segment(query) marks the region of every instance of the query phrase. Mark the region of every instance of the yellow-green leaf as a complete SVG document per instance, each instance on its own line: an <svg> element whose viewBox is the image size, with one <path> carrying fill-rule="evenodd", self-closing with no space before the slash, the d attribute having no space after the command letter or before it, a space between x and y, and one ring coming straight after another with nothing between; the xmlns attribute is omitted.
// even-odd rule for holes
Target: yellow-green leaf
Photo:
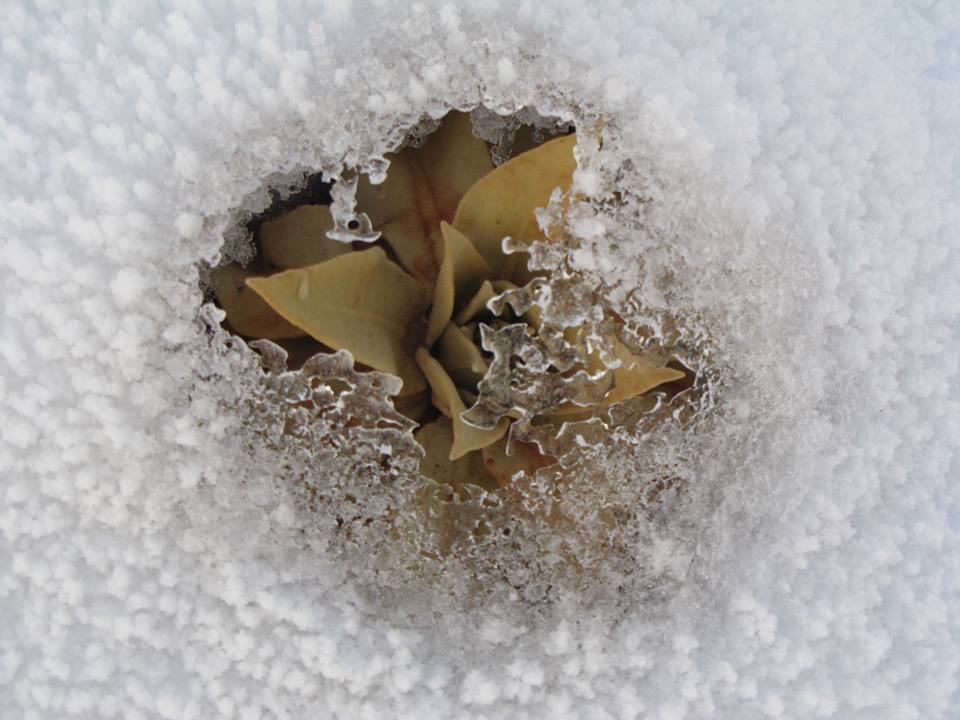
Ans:
<svg viewBox="0 0 960 720"><path fill-rule="evenodd" d="M408 329L413 322L421 317L430 301L425 289L388 258L382 249L375 247L367 250L349 253L309 267L279 273L267 278L250 278L247 283L285 318L331 348L349 350L357 362L399 376L404 382L403 395L418 392L427 386L410 352Z"/></svg>
<svg viewBox="0 0 960 720"><path fill-rule="evenodd" d="M431 402L445 417L450 418L452 417L452 413L448 404L444 398L440 396L433 390L431 393Z"/></svg>
<svg viewBox="0 0 960 720"><path fill-rule="evenodd" d="M456 298L475 292L482 282L487 272L487 265L468 239L445 222L441 222L441 230L444 246L443 258L435 288L433 302L427 328L426 345L431 346L440 336L452 316Z"/></svg>
<svg viewBox="0 0 960 720"><path fill-rule="evenodd" d="M635 354L624 344L618 341L614 345L614 355L621 363L620 367L613 370L614 376L614 385L604 398L605 404L609 405L626 400L653 389L657 386L683 378L685 373L672 368L656 366L643 357Z"/></svg>
<svg viewBox="0 0 960 720"><path fill-rule="evenodd" d="M507 455L507 438L482 449L482 455L485 467L500 487L507 487L511 485L516 474L521 471L527 474L528 479L532 479L537 469L548 466L556 462L555 458L542 454L534 443L530 443L514 440L511 454Z"/></svg>
<svg viewBox="0 0 960 720"><path fill-rule="evenodd" d="M326 232L334 227L334 223L329 208L323 205L302 205L274 220L263 222L259 234L261 251L267 264L284 269L299 268L325 261L351 251L351 245L327 238Z"/></svg>
<svg viewBox="0 0 960 720"><path fill-rule="evenodd" d="M493 170L492 160L485 142L474 135L469 114L453 111L444 117L438 130L429 136L423 147L416 151L420 163L424 169L434 202L443 220L451 221L462 197L477 181Z"/></svg>
<svg viewBox="0 0 960 720"><path fill-rule="evenodd" d="M490 281L484 280L480 287L476 292L457 314L454 321L457 325L462 325L467 323L475 316L486 309L487 302L497 294L494 289Z"/></svg>
<svg viewBox="0 0 960 720"><path fill-rule="evenodd" d="M459 113L451 113L420 149L411 147L387 156L390 162L386 180L379 185L373 185L366 176L359 179L357 190L357 210L367 214L375 228L390 245L405 268L417 279L432 286L440 270L443 253L440 220L451 220L460 198L467 189L493 168L485 143L472 134L469 116Z"/></svg>
<svg viewBox="0 0 960 720"><path fill-rule="evenodd" d="M501 240L506 236L525 243L545 238L536 220L535 209L547 206L552 192L559 187L565 193L569 188L576 165L573 150L576 143L576 135L570 135L552 140L536 148L515 157L496 168L473 185L461 200L452 223L455 228L471 239L490 267L493 276L522 282L524 266L518 265L519 254L508 256L502 252ZM508 266L517 270L509 273L503 272Z"/></svg>
<svg viewBox="0 0 960 720"><path fill-rule="evenodd" d="M635 353L619 340L614 340L612 356L621 363L618 368L608 369L596 350L587 357L587 370L593 375L607 370L604 376L612 385L603 398L603 405L611 405L631 398L653 389L658 386L685 377L683 372L671 368L654 365L649 359ZM550 414L563 414L562 407L553 410Z"/></svg>
<svg viewBox="0 0 960 720"><path fill-rule="evenodd" d="M465 423L461 418L461 414L467 409L461 398L453 381L438 361L432 357L426 349L420 347L416 354L416 361L438 399L448 409L453 425L454 438L449 456L450 460L455 460L474 450L480 449L496 441L506 433L509 425L509 418L503 417L494 428L487 430L476 428Z"/></svg>
<svg viewBox="0 0 960 720"><path fill-rule="evenodd" d="M441 231L444 238L448 240L454 260L454 285L456 297L463 298L473 294L489 274L489 267L474 245L471 240L444 221L441 225Z"/></svg>
<svg viewBox="0 0 960 720"><path fill-rule="evenodd" d="M452 317L455 299L454 278L454 260L449 241L444 236L444 255L436 281L426 332L425 345L429 348L440 336Z"/></svg>
<svg viewBox="0 0 960 720"><path fill-rule="evenodd" d="M488 369L488 365L477 345L467 337L461 329L451 323L446 328L440 338L437 350L441 363L458 386L470 388L475 388Z"/></svg>
<svg viewBox="0 0 960 720"><path fill-rule="evenodd" d="M603 374L597 382L608 383L609 387L602 400L602 405L607 406L633 398L657 387L684 377L684 373L676 369L655 365L643 356L635 354L622 342L614 340L613 357L621 362L618 368L609 369L596 351L590 354L587 360L586 369L591 375ZM582 406L569 402L565 402L544 413L544 417L571 422L586 419L593 414L592 406ZM576 342L576 333L566 333L568 342ZM583 369L582 365L575 369Z"/></svg>
<svg viewBox="0 0 960 720"><path fill-rule="evenodd" d="M225 311L227 322L237 334L253 338L273 340L302 337L306 335L303 329L289 322L273 309L257 294L248 288L245 281L255 275L235 264L231 264L214 269L210 273L210 284L221 308Z"/></svg>
<svg viewBox="0 0 960 720"><path fill-rule="evenodd" d="M486 469L483 459L479 453L469 453L456 460L450 460L449 456L454 434L451 421L444 417L423 426L417 430L414 437L424 447L425 455L420 466L421 473L441 484L450 484L455 490L466 484L478 486L488 490L495 490L496 486Z"/></svg>

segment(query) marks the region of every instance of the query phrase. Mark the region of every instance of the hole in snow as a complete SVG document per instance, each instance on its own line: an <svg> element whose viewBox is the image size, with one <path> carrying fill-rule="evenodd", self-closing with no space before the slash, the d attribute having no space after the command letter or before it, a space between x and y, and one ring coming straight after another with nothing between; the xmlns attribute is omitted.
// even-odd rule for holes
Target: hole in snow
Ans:
<svg viewBox="0 0 960 720"><path fill-rule="evenodd" d="M682 318L644 308L632 297L614 307L600 282L567 262L585 234L596 239L598 222L607 207L573 185L575 142L597 149L602 145L603 123L574 126L527 111L505 118L482 107L418 125L370 176L348 168L335 178L309 174L297 188L272 189L269 208L244 222L246 238L224 247L224 261L203 275L208 293L225 312L223 340L239 335L261 356L262 393L247 405L247 426L278 456L276 467L301 467L285 478L299 502L304 532L326 548L344 554L399 591L411 574L426 579L441 570L462 573L452 592L518 590L524 598L540 601L569 586L621 588L634 575L650 585L641 544L686 492L682 452L689 451L691 429L711 403L703 349Z"/></svg>

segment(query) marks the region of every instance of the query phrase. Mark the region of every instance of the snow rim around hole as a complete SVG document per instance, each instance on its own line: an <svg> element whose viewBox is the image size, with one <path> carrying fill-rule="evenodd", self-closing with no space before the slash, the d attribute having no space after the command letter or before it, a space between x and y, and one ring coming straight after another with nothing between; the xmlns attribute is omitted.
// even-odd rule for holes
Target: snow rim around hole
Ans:
<svg viewBox="0 0 960 720"><path fill-rule="evenodd" d="M710 167L702 167L703 147L663 121L667 108L655 105L627 121L617 113L583 110L592 106L581 99L552 107L543 97L530 97L526 102L498 107L485 98L501 114L509 116L520 107L536 107L541 115L589 128L600 116L609 124L604 148L592 147L581 160L575 182L579 190L597 194L581 210L602 212L603 233L589 226L570 264L594 282L610 302L635 311L626 317L627 326L639 326L666 313L695 319L686 329L709 347L718 406L698 422L696 432L678 436L688 453L697 453L696 442L725 452L687 462L687 492L653 514L647 523L636 560L639 576L586 590L561 571L558 586L523 600L524 589L501 580L500 588L479 587L468 568L444 561L435 572L455 574L453 597L466 608L481 598L515 605L519 601L535 614L550 613L568 604L620 608L616 612L635 612L643 605L656 615L691 582L702 591L727 585L735 558L743 556L738 542L753 537L768 521L762 514L751 516L743 474L745 457L762 464L767 460L748 450L766 430L743 408L766 407L766 419L774 423L777 412L788 414L799 390L781 382L784 367L751 365L743 338L745 328L757 328L757 307L748 300L729 301L743 285L731 272L744 259L728 251L725 268L704 267L690 244L709 250L739 236L741 252L748 232L786 235L775 223L757 222L756 217L718 193ZM425 607L439 607L451 597L447 582L409 593L409 582L424 578L422 571L411 576L369 562L363 541L351 550L339 549L322 561L329 540L307 526L320 518L294 506L277 476L255 494L276 492L287 524L264 534L266 554L300 534L305 557L296 563L341 564L340 575L351 578L366 601L385 608L403 609L409 618ZM292 171L273 172L235 206L244 210L209 214L205 228L222 228L224 251L241 258L246 221L301 189L311 173L299 165ZM411 128L424 123L402 114L384 119L385 133L357 136L356 147L376 148L370 156L351 155L357 168L382 169L382 153L396 149ZM784 278L769 264L749 269L758 288L772 293ZM238 386L254 390L261 372L252 351L242 350L247 355L238 370L248 374ZM315 169L334 181L349 162L325 159ZM618 266L598 266L595 259L604 257L604 242L621 250ZM768 359L788 365L783 348L762 347ZM626 156L617 145L626 136L627 143L643 138ZM450 104L469 111L483 105L478 100ZM271 452L246 442L242 454ZM237 390L235 412L258 393L242 398ZM674 136L665 155L661 141L665 131ZM230 342L225 335L214 330L218 343ZM700 298L704 287L711 287L712 298ZM442 105L431 112L441 116L450 108ZM288 456L277 467L292 467ZM269 453L255 463L271 462ZM753 399L743 400L744 387Z"/></svg>
<svg viewBox="0 0 960 720"><path fill-rule="evenodd" d="M380 707L413 717L643 717L948 718L956 715L957 511L958 225L956 8L948 3L793 4L677 2L436 3L377 15L383 3L321 4L311 22L287 24L284 2L233 15L220 5L184 2L140 14L119 3L77 11L14 2L1 30L6 172L3 304L0 452L5 498L0 589L7 631L0 640L0 714L61 717L68 712L196 718L230 714L245 702L253 714L362 716ZM215 343L197 318L196 260L215 258L227 213L271 173L286 177L351 153L336 137L358 132L367 158L406 110L482 101L510 108L545 97L553 104L607 109L645 167L624 169L629 184L660 183L649 234L626 239L627 217L604 228L621 239L609 265L619 277L630 254L644 256L623 281L649 306L686 303L714 333L724 422L702 441L703 502L682 507L685 524L663 538L695 558L666 599L619 610L559 603L530 619L505 603L477 614L408 612L361 594L350 569L330 552L307 553L284 495L269 478L223 459L246 451L232 408L251 395L243 380L256 371L245 354ZM643 280L657 268L683 266L669 289ZM351 20L362 18L370 33L347 32ZM576 260L588 267L602 259L584 251Z"/></svg>

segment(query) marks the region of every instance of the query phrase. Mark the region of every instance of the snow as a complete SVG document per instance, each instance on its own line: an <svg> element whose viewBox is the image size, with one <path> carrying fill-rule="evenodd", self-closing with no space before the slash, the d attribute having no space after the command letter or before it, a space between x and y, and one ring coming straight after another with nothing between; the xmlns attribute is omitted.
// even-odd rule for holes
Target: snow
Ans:
<svg viewBox="0 0 960 720"><path fill-rule="evenodd" d="M934 719L960 716L960 617L958 321L960 313L960 61L960 14L951 3L554 0L550 2L254 2L115 3L83 8L9 0L0 30L0 600L0 718L576 717ZM332 535L330 518L306 512L290 476L320 468L331 478L330 507L347 507L347 487L366 499L369 513L407 493L410 451L400 430L351 429L337 416L326 427L361 449L332 453L280 438L269 410L301 390L264 380L255 354L216 329L219 312L202 306L198 267L244 250L239 223L270 205L268 188L292 190L311 172L377 163L423 116L482 104L510 113L525 107L587 127L601 115L608 121L602 148L582 135L572 265L637 326L677 312L684 336L709 364L715 412L642 441L627 436L607 453L611 468L638 476L673 466L688 482L684 495L633 539L634 565L599 566L608 584L586 589L550 571L549 538L528 535L504 571L516 584L476 596L466 561L418 584L401 569L410 558L375 525L345 543ZM361 383L334 359L323 372ZM626 206L602 205L624 189ZM377 472L396 474L386 490Z"/></svg>

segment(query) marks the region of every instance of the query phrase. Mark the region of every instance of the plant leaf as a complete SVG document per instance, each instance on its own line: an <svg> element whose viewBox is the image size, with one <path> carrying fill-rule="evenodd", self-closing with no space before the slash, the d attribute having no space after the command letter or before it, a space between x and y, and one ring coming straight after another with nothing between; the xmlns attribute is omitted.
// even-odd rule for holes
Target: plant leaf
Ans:
<svg viewBox="0 0 960 720"><path fill-rule="evenodd" d="M493 277L509 279L523 285L523 277L514 277L517 273L506 274L503 269L517 265L516 255L504 255L500 241L506 236L525 243L545 239L536 219L535 210L547 206L554 189L559 188L565 193L569 188L576 165L573 150L576 143L576 135L568 135L545 143L504 163L476 182L461 199L452 225L473 241L477 249L490 266Z"/></svg>
<svg viewBox="0 0 960 720"><path fill-rule="evenodd" d="M651 390L660 385L680 379L684 377L684 373L673 368L656 366L642 356L635 354L624 344L617 339L614 346L614 356L621 361L620 367L613 369L614 379L613 387L604 398L604 404L609 405L626 400Z"/></svg>
<svg viewBox="0 0 960 720"><path fill-rule="evenodd" d="M483 462L487 470L500 487L507 487L512 484L514 475L522 471L526 474L528 480L532 479L537 469L548 466L556 462L555 458L542 454L534 443L530 443L517 440L512 441L512 454L507 454L507 437L482 449Z"/></svg>
<svg viewBox="0 0 960 720"><path fill-rule="evenodd" d="M424 169L436 207L444 220L451 221L464 194L480 179L493 170L493 165L489 151L485 142L473 134L472 122L468 113L452 111L444 117L438 130L429 136L425 144L416 152Z"/></svg>
<svg viewBox="0 0 960 720"><path fill-rule="evenodd" d="M440 270L443 254L440 220L451 220L461 197L478 179L490 172L492 165L485 143L473 135L469 116L462 113L450 113L421 148L408 147L398 153L387 155L390 165L386 180L379 185L373 185L366 176L360 178L357 189L357 209L367 214L374 226L393 249L403 266L416 278L432 286Z"/></svg>
<svg viewBox="0 0 960 720"><path fill-rule="evenodd" d="M246 279L257 276L235 264L229 264L210 271L210 284L221 308L225 311L227 321L235 332L241 335L254 338L276 340L302 337L306 335L303 329L289 322L272 308L259 295L247 288Z"/></svg>
<svg viewBox="0 0 960 720"><path fill-rule="evenodd" d="M459 311L454 320L457 325L463 325L467 323L479 313L486 310L487 302L497 294L494 289L490 281L484 280L480 287L463 308Z"/></svg>
<svg viewBox="0 0 960 720"><path fill-rule="evenodd" d="M429 347L438 339L452 316L456 298L475 291L481 285L488 269L486 263L468 239L445 222L441 222L441 230L444 246L443 258L435 287L433 302L429 318L425 344Z"/></svg>
<svg viewBox="0 0 960 720"><path fill-rule="evenodd" d="M421 462L420 469L421 473L441 484L448 484L458 490L462 485L469 484L481 487L489 491L495 490L497 486L492 480L486 469L483 459L478 453L469 453L456 460L450 460L450 449L453 443L453 428L451 420L445 417L422 426L415 433L415 438L425 450L425 455Z"/></svg>
<svg viewBox="0 0 960 720"><path fill-rule="evenodd" d="M334 224L329 207L322 205L302 205L273 220L264 222L260 228L259 235L260 245L265 261L270 265L284 269L299 268L318 263L352 251L351 245L328 238L326 232L333 228Z"/></svg>
<svg viewBox="0 0 960 720"><path fill-rule="evenodd" d="M466 409L454 383L441 364L431 356L425 348L419 348L416 353L416 361L438 399L438 407L442 404L448 408L453 425L453 441L449 456L450 460L455 460L474 450L480 449L500 439L507 431L509 424L509 418L503 417L494 428L487 430L476 428L467 424L461 419L461 415Z"/></svg>
<svg viewBox="0 0 960 720"><path fill-rule="evenodd" d="M381 248L375 247L367 250L353 252L304 268L282 272L267 278L251 278L246 282L285 318L331 348L349 350L357 362L399 376L404 382L402 395L424 390L426 384L409 350L408 327L422 315L429 303L429 297L424 288L388 258Z"/></svg>
<svg viewBox="0 0 960 720"><path fill-rule="evenodd" d="M685 376L683 372L669 367L657 366L641 355L637 355L619 340L614 340L613 355L621 364L616 368L608 368L596 350L587 357L586 368L578 365L573 370L585 370L592 375L603 374L597 381L609 383L609 387L602 399L602 406L608 406L633 398L666 383L672 382ZM594 412L595 406L583 406L570 402L565 402L543 413L544 417L571 422L589 418ZM576 342L576 336L568 334L566 339L572 343Z"/></svg>
<svg viewBox="0 0 960 720"><path fill-rule="evenodd" d="M526 321L534 331L539 331L542 325L542 310L538 305L534 303L521 315L522 319ZM518 285L508 280L493 280L491 284L494 290L498 294L502 294L508 291L520 289Z"/></svg>
<svg viewBox="0 0 960 720"><path fill-rule="evenodd" d="M454 257L454 286L457 299L472 296L489 275L489 267L470 239L444 220L441 224L441 231L444 237L449 239Z"/></svg>
<svg viewBox="0 0 960 720"><path fill-rule="evenodd" d="M452 249L446 236L444 236L444 255L437 278L426 330L425 346L430 347L437 340L452 317L455 299L454 272L454 261Z"/></svg>
<svg viewBox="0 0 960 720"><path fill-rule="evenodd" d="M496 485L486 471L479 453L470 453L454 462L449 459L449 452L453 439L452 425L449 419L441 418L418 428L414 437L424 449L424 456L420 464L420 472L434 481L439 487L425 483L415 491L415 501L422 513L424 529L431 530L441 556L450 553L461 539L468 537L473 526L470 509L455 500L458 495L461 500L478 496L480 488L488 492L496 490ZM453 489L452 497L448 487Z"/></svg>
<svg viewBox="0 0 960 720"><path fill-rule="evenodd" d="M440 337L439 344L437 349L441 363L458 386L475 389L477 385L488 369L488 365L477 345L465 335L461 329L451 322Z"/></svg>

